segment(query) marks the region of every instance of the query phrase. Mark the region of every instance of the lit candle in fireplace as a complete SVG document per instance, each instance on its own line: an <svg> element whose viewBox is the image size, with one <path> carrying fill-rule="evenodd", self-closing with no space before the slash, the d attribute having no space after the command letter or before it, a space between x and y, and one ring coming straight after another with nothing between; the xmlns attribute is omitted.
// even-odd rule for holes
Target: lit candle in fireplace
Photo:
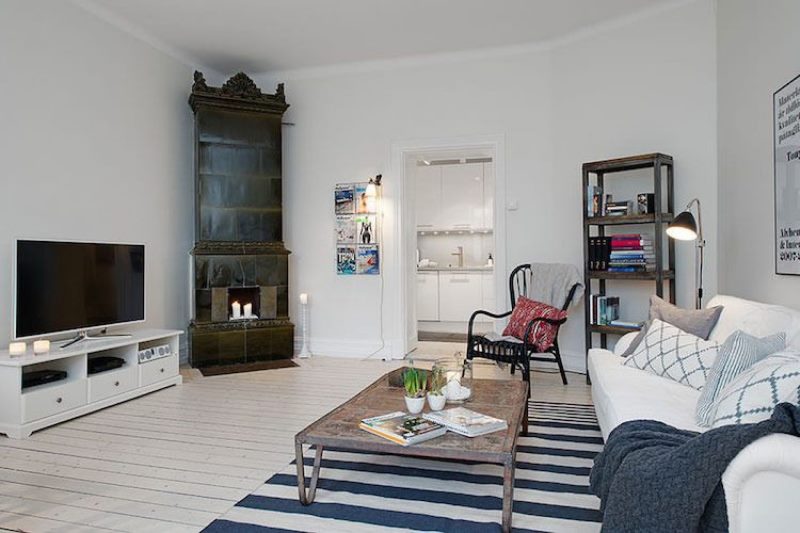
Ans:
<svg viewBox="0 0 800 533"><path fill-rule="evenodd" d="M232 304L232 315L234 319L237 319L241 318L241 305L238 301L234 301Z"/></svg>
<svg viewBox="0 0 800 533"><path fill-rule="evenodd" d="M243 307L243 314L244 318L252 318L252 303L245 303Z"/></svg>

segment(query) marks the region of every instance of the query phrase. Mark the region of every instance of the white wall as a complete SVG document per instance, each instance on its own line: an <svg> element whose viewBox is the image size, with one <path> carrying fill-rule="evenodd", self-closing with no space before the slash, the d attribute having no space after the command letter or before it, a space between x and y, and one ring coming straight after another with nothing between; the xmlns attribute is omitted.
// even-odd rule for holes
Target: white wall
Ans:
<svg viewBox="0 0 800 533"><path fill-rule="evenodd" d="M388 347L380 355L400 355L399 276L396 267L395 216L399 207L397 177L389 174L391 144L398 141L494 134L505 135L506 176L507 198L519 201L519 210L506 212L508 268L525 261L562 261L581 264L581 162L658 150L676 157L677 201L683 202L696 195L702 198L708 223L709 261L706 286L710 295L716 290L716 240L715 49L713 1L698 0L625 25L617 25L562 42L558 46L502 56L458 56L451 61L401 62L396 65L258 76L261 87L271 88L275 81L285 81L290 109L285 119L297 125L285 129L284 162L287 246L291 251L291 311L297 317L296 297L299 292L311 293L312 349L319 353L362 356L381 348L381 330ZM384 278L335 276L332 193L335 183L362 180L381 171L385 176ZM562 345L571 368L583 368L582 308L575 306ZM680 303L691 305L691 250L680 252ZM379 325L383 293L383 329Z"/></svg>
<svg viewBox="0 0 800 533"><path fill-rule="evenodd" d="M192 176L191 111L187 103L193 70L65 1L4 1L0 13L0 229L0 345L11 336L11 247L15 237L137 242L146 244L147 326L186 328L188 311L188 257L192 242L193 181Z"/></svg>
<svg viewBox="0 0 800 533"><path fill-rule="evenodd" d="M720 231L720 292L797 308L800 295L800 277L775 275L774 254L774 216L772 95L775 91L800 73L800 34L797 30L797 22L800 18L800 4L795 0L773 0L766 2L751 0L726 0L718 4L718 111Z"/></svg>

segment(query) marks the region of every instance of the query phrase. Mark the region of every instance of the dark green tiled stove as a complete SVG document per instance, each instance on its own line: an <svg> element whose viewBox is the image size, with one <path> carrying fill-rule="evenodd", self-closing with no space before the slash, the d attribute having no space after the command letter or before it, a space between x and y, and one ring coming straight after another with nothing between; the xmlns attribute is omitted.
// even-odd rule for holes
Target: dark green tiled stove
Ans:
<svg viewBox="0 0 800 533"><path fill-rule="evenodd" d="M282 217L281 122L288 105L281 84L274 95L263 94L251 79L243 73L236 74L220 88L208 86L201 73L196 72L189 102L195 116L195 245L192 252L194 259L194 319L190 325L190 361L193 367L204 368L232 365L250 369L256 362L289 359L293 356L294 327L288 317L288 253L283 243ZM252 311L247 318L235 318L233 309L234 301L244 308L247 303Z"/></svg>

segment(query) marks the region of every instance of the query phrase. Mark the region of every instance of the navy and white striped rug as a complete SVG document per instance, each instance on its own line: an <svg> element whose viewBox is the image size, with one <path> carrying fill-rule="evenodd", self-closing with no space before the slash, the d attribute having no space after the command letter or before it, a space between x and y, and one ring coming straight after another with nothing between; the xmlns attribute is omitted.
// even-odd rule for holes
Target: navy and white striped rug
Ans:
<svg viewBox="0 0 800 533"><path fill-rule="evenodd" d="M205 533L231 532L240 533L301 531L306 532L332 532L423 531L468 532L500 531L503 467L495 465L440 461L388 455L326 450L323 455L322 468L315 503L305 507L299 503L296 482L296 468L293 464L271 478L254 493L246 497L221 518L206 528ZM531 401L529 437L520 437L517 456L513 525L514 531L599 531L602 518L597 498L588 491L588 479L594 456L602 449L603 442L592 406ZM313 453L311 449L306 456L306 474L310 475Z"/></svg>

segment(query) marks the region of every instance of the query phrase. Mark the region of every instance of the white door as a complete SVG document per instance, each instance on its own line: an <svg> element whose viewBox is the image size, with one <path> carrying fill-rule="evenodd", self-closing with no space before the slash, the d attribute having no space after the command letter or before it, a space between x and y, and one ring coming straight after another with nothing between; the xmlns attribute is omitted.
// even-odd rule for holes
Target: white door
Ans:
<svg viewBox="0 0 800 533"><path fill-rule="evenodd" d="M441 321L467 322L474 311L482 308L482 298L481 273L471 272L460 272L456 273L440 272L439 316Z"/></svg>
<svg viewBox="0 0 800 533"><path fill-rule="evenodd" d="M439 272L418 272L416 278L417 296L416 300L417 304L417 319L420 321L439 321Z"/></svg>
<svg viewBox="0 0 800 533"><path fill-rule="evenodd" d="M415 196L416 226L417 230L428 230L442 226L441 212L442 196L442 166L417 166L415 174L416 179Z"/></svg>
<svg viewBox="0 0 800 533"><path fill-rule="evenodd" d="M442 183L442 219L444 227L450 229L471 229L480 228L483 224L483 212L484 208L483 191L483 163L470 163L464 164L442 165L441 179Z"/></svg>
<svg viewBox="0 0 800 533"><path fill-rule="evenodd" d="M483 211L483 228L492 229L494 228L494 201L495 187L494 164L490 162L488 163L483 163L483 200L484 204Z"/></svg>

